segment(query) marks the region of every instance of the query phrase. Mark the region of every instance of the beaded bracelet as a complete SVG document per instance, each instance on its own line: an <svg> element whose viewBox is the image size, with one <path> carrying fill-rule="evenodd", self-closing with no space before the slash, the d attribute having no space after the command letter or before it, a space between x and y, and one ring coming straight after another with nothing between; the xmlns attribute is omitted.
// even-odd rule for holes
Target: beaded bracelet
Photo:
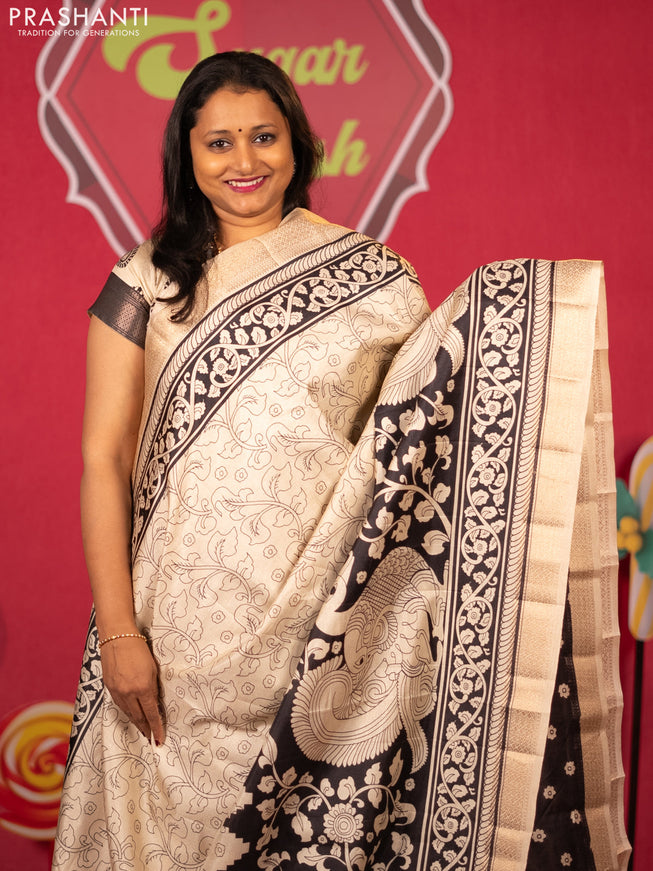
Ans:
<svg viewBox="0 0 653 871"><path fill-rule="evenodd" d="M145 635L138 633L123 633L109 636L102 640L98 642L98 649L101 649L104 644L123 638L138 638L147 641L147 639Z"/></svg>

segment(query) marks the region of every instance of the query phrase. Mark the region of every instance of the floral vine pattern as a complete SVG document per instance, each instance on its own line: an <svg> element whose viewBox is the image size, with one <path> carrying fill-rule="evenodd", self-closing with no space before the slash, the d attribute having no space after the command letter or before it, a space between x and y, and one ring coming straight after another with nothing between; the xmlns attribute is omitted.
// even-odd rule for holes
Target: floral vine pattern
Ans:
<svg viewBox="0 0 653 871"><path fill-rule="evenodd" d="M265 290L218 307L220 322L196 325L192 351L162 373L137 468L134 588L136 609L147 625L166 689L167 739L162 749L144 746L140 736L118 728L116 709L107 704L72 773L76 792L65 805L62 844L74 853L74 827L104 788L117 806L139 815L137 780L153 810L129 830L108 814L97 836L129 868L130 856L161 869L364 871L469 871L484 864L496 815L497 775L489 773L493 741L500 741L506 722L495 689L511 682L510 665L497 651L514 649L517 630L505 613L518 608L521 557L510 545L526 520L514 510L518 479L530 460L522 455L524 430L537 431L541 409L531 383L531 354L546 358L547 325L537 319L534 283L550 280L549 268L528 260L494 263L478 271L405 341L379 390L374 378L387 372L395 330L402 341L421 319L411 271L384 248L354 235L344 249ZM543 781L541 803L550 808L562 782L576 782L583 760L568 751L558 781ZM566 810L570 832L583 827L582 802L574 799ZM99 747L111 735L112 769L105 775ZM533 833L534 857L549 834L539 824ZM561 704L574 696L567 678L558 684ZM566 847L558 851L563 867L578 855ZM374 411L363 424L361 407ZM307 328L319 320L320 336Z"/></svg>
<svg viewBox="0 0 653 871"><path fill-rule="evenodd" d="M460 458L464 483L457 553L452 553L452 564L459 566L448 685L447 717L438 763L435 811L431 820L432 844L436 857L430 871L447 871L467 867L473 853L482 782L483 735L489 720L493 666L492 648L497 638L502 604L501 567L506 545L506 534L514 467L518 459L514 452L525 373L523 323L528 315L526 290L529 264L511 262L488 265L476 276L478 292L484 302L474 338L473 370L470 379L469 424L472 436L467 446L468 455Z"/></svg>
<svg viewBox="0 0 653 871"><path fill-rule="evenodd" d="M279 868L292 858L287 850L269 853L270 841L278 838L280 817L284 816L290 820L290 827L302 845L295 858L300 864L323 871L338 868L350 870L368 867L368 853L360 844L370 845L389 826L401 826L414 821L416 814L415 806L404 799L397 785L403 766L401 751L397 752L386 775L377 762L366 768L360 781L351 776L342 777L336 781L326 778L316 781L309 772L299 776L293 766L280 774L276 766L277 748L273 739L269 738L259 760L259 765L270 773L261 778L258 789L262 793L275 793L275 797L265 798L257 807L264 822L255 848L260 868ZM398 867L408 867L406 861L414 850L408 836L393 832L391 839ZM373 808L373 818L366 820L362 810ZM388 867L377 864L374 868Z"/></svg>
<svg viewBox="0 0 653 871"><path fill-rule="evenodd" d="M342 239L337 247L341 252L306 269L296 266L294 274L283 282L277 282L266 292L256 294L254 299L222 318L212 311L193 332L205 336L182 366L175 372L171 386L166 385L166 398L158 409L158 419L149 421L149 427L157 436L149 442L149 450L138 458L134 506L133 547L136 552L153 510L162 495L172 467L211 419L212 413L245 381L254 367L294 336L308 330L313 323L400 278L401 274L412 271L404 261L389 255L384 245L351 233Z"/></svg>
<svg viewBox="0 0 653 871"><path fill-rule="evenodd" d="M90 620L83 657L75 704L73 712L70 736L70 747L66 764L66 771L70 767L77 748L81 742L87 729L101 707L104 691L97 629L95 623L95 614L93 609Z"/></svg>
<svg viewBox="0 0 653 871"><path fill-rule="evenodd" d="M223 823L239 805L244 782L289 685L318 612L361 526L372 483L372 456L359 457L355 449L393 356L429 313L411 267L387 249L357 234L344 234L328 225L323 235L328 244L299 254L252 285L224 296L217 275L214 307L182 337L155 312L153 326L161 374L149 397L136 482L145 480L148 458L170 446L161 477L149 495L136 484L135 493L151 499L132 563L136 623L147 635L159 668L167 736L161 747L151 747L119 711L103 688L95 627L91 626L83 667L54 867L148 866L159 871L219 871L249 848L250 838L231 835ZM122 270L127 287L147 274L147 252L139 251ZM242 353L242 370L221 376L204 368Z"/></svg>
<svg viewBox="0 0 653 871"><path fill-rule="evenodd" d="M376 486L372 506L333 594L335 604L319 617L299 666L293 687L272 730L269 747L247 782L255 803L232 821L233 831L252 831L257 813L262 824L258 868L291 868L298 860L319 869L372 867L375 871L414 867L413 845L429 841L428 859L420 867L434 871L470 868L476 848L483 778L484 741L490 719L494 660L503 596L502 570L518 456L515 452L526 381L525 338L532 313L529 292L533 262L515 261L492 264L477 273L444 304L450 318L446 328L425 324L406 347L400 361L401 380L389 374L374 416ZM427 360L422 347L434 340L428 329L438 338L439 354ZM420 385L419 392L405 399L401 394L404 381ZM412 685L400 682L402 673L418 676ZM415 595L417 577L429 595ZM397 813L409 795L411 813ZM382 826L377 811L384 795Z"/></svg>

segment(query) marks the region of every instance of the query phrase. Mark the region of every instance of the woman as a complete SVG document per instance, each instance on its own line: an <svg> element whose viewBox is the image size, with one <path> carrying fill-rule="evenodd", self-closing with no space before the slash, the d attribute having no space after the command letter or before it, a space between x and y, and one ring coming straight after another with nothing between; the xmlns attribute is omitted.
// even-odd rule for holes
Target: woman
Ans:
<svg viewBox="0 0 653 871"><path fill-rule="evenodd" d="M521 260L485 268L427 320L428 308L412 268L382 245L310 214L307 189L319 166L320 148L290 82L274 64L254 54L224 53L200 62L181 88L166 131L164 158L165 210L153 240L122 258L90 313L82 495L84 542L95 607L81 680L54 862L56 869L156 869L299 868L480 867L514 853L526 864L559 651L570 539L542 552L547 522L571 530L574 512L543 499L535 480L578 480L580 466L557 468L547 438L533 438L556 403L582 409L565 436L580 459L600 272L592 263L579 269L587 314L572 330L575 345L589 350L568 360L575 395L561 389L554 363L567 352L571 332L550 319L550 293L566 293L570 270ZM616 847L592 844L580 797L561 832L572 829L575 866ZM553 580L547 603L524 637L518 616L543 599L530 559ZM529 684L533 648L541 651L542 675L528 703L531 721L510 714ZM563 711L559 716L579 735L579 717ZM524 748L536 748L526 765Z"/></svg>
<svg viewBox="0 0 653 871"><path fill-rule="evenodd" d="M321 149L290 82L277 66L255 54L225 53L198 64L181 89L166 131L164 166L166 211L153 241L123 257L91 312L83 451L82 511L85 551L93 592L103 680L110 693L92 723L97 736L87 742L92 754L102 741L121 757L113 769L116 777L136 777L162 778L161 821L172 828L196 816L195 827L165 846L171 857L195 839L199 853L218 810L204 814L202 794L215 799L223 816L232 810L293 672L308 633L346 555L341 543L334 549L316 528L343 472L395 351L429 311L411 268L387 250L296 208L308 206L308 186L319 169ZM201 347L217 306L221 328L232 331L224 343ZM108 818L115 801L140 806L127 783L104 801ZM216 855L236 840L224 832L207 854L207 867L216 868ZM142 838L127 830L126 842L147 844L149 809L142 820ZM338 524L355 527L353 507L333 512ZM61 867L66 867L79 844L59 851ZM75 779L75 759L84 767L79 750L73 756L68 784ZM78 812L92 828L98 821L79 805ZM133 505L130 480L138 446L140 453L134 474ZM182 786L178 773L188 765L188 783ZM167 378L180 382L166 398ZM179 367L174 349L189 355ZM243 312L228 320L234 304Z"/></svg>

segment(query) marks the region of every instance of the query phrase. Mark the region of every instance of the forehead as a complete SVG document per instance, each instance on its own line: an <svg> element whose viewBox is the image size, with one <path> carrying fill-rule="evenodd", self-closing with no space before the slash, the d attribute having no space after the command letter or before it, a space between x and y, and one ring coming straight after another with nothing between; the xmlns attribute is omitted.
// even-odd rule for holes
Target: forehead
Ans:
<svg viewBox="0 0 653 871"><path fill-rule="evenodd" d="M270 97L266 91L260 90L238 91L225 87L217 90L208 98L204 105L197 113L195 126L199 128L224 129L252 127L267 124L283 124L285 119L279 108Z"/></svg>

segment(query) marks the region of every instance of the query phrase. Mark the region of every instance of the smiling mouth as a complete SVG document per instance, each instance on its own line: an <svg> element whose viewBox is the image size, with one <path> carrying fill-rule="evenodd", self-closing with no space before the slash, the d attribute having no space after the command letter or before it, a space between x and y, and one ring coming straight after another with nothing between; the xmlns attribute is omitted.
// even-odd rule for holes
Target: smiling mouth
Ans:
<svg viewBox="0 0 653 871"><path fill-rule="evenodd" d="M260 187L265 180L265 176L259 176L261 177L239 180L232 179L225 182L228 186L239 191L249 191L257 189Z"/></svg>

